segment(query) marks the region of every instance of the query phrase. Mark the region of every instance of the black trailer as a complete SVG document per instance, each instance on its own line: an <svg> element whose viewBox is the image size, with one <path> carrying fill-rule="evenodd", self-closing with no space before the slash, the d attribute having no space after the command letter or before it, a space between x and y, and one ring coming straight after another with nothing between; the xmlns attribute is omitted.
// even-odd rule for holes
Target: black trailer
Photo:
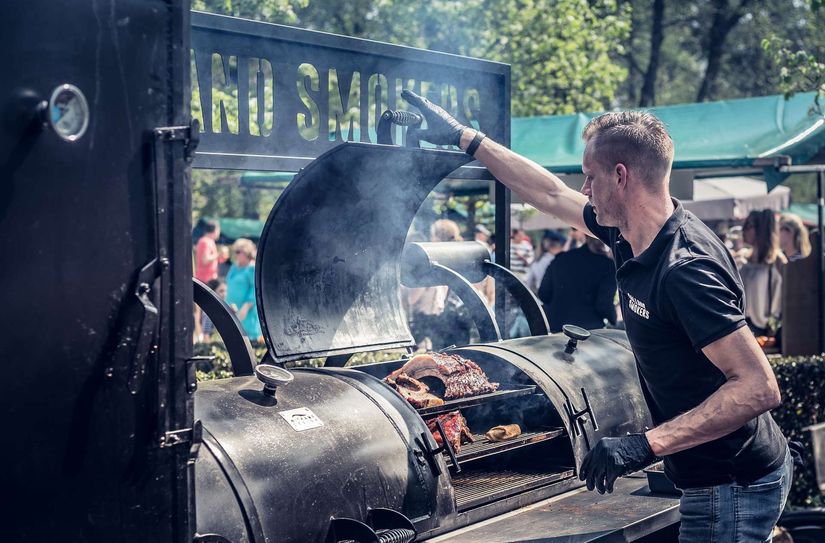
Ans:
<svg viewBox="0 0 825 543"><path fill-rule="evenodd" d="M0 250L9 257L2 268L5 291L0 356L7 371L0 399L10 425L3 447L2 505L9 516L7 539L15 541L272 541L277 543L591 541L668 540L678 519L677 497L651 493L643 476L623 479L609 497L587 492L576 476L582 458L600 437L644 430L650 423L629 345L622 333L574 330L550 336L539 303L506 271L507 205L499 205L497 263L471 245L445 247L403 244L413 216L428 192L445 177L492 179L487 171L452 150L408 146L403 128L377 126L384 109L399 109L398 93L408 86L434 97L501 142L509 142L509 68L499 64L205 14L189 14L186 1L12 2L4 12L6 27L0 41L11 54L12 66L0 89L3 123L0 129ZM255 284L269 353L265 364L257 365L233 315L200 284L194 288L199 303L214 319L231 352L236 378L195 385L191 350L192 304L189 161L197 167L301 171L272 210L261 241ZM461 410L477 435L495 424L518 421L525 431L519 439L499 444L478 442L458 452L436 443L426 424L439 410L416 410L380 380L406 360L349 368L341 367L353 353L413 346L397 296L401 285L448 284L473 307L485 342L450 350L477 362L501 387L496 393L448 402L444 409ZM535 337L501 342L499 319L467 285L489 275L522 306ZM327 367L286 370L284 363L327 355ZM200 101L195 128L189 128L190 72ZM497 184L497 203L508 203L508 193Z"/></svg>

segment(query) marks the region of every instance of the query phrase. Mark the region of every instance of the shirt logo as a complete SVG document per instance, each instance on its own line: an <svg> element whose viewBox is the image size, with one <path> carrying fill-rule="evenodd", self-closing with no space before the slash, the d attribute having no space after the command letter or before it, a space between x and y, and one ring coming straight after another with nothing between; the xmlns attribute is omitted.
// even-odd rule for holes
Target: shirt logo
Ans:
<svg viewBox="0 0 825 543"><path fill-rule="evenodd" d="M641 317L649 320L650 315L644 303L638 300L628 293L627 295L629 300L628 304L630 309L635 313Z"/></svg>

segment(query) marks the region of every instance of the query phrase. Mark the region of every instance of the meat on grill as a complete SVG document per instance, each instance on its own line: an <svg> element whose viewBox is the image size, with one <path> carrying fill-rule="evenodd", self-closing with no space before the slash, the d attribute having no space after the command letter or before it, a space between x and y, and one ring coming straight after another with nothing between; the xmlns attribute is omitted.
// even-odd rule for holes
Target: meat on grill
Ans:
<svg viewBox="0 0 825 543"><path fill-rule="evenodd" d="M446 390L443 399L455 399L497 391L499 383L490 382L481 368L474 362L454 354L445 354L434 352L429 352L415 356L405 363L403 367L390 374L390 378L404 373L413 378L420 379L427 377L433 377L443 381Z"/></svg>
<svg viewBox="0 0 825 543"><path fill-rule="evenodd" d="M436 426L436 422L440 421L445 434L456 455L460 452L461 444L466 442L473 443L475 439L468 427L466 421L459 411L454 411L438 416L427 421L427 425L439 447L444 443Z"/></svg>
<svg viewBox="0 0 825 543"><path fill-rule="evenodd" d="M393 376L389 376L384 380L392 387L414 407L418 409L439 406L444 404L444 400L430 393L427 385L420 381L411 377L404 373Z"/></svg>
<svg viewBox="0 0 825 543"><path fill-rule="evenodd" d="M512 424L508 425L501 425L493 427L485 434L488 440L494 442L507 441L505 440L513 439L521 435L521 427L517 424Z"/></svg>

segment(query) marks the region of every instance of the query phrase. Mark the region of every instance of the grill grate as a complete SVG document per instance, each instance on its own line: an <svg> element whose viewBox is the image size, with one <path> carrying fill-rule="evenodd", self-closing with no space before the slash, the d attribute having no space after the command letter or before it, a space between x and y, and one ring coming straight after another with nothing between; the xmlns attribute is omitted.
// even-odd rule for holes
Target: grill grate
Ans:
<svg viewBox="0 0 825 543"><path fill-rule="evenodd" d="M456 475L452 479L456 500L456 505L459 511L468 509L516 494L568 478L573 476L573 469L564 469L559 472L521 472L510 470L492 471L488 470L470 471L465 471Z"/></svg>
<svg viewBox="0 0 825 543"><path fill-rule="evenodd" d="M460 464L468 461L482 458L505 451L519 448L555 438L565 434L564 428L554 428L549 430L534 432L525 432L516 438L501 442L494 442L488 441L485 435L481 434L474 435L475 443L466 444L462 445L461 453L456 456ZM453 465L449 458L447 461L448 465Z"/></svg>
<svg viewBox="0 0 825 543"><path fill-rule="evenodd" d="M456 410L462 408L483 404L488 402L513 398L515 397L534 394L536 390L536 385L502 385L495 392L451 400L446 400L443 405L426 408L421 408L417 409L418 413L423 417L427 417Z"/></svg>

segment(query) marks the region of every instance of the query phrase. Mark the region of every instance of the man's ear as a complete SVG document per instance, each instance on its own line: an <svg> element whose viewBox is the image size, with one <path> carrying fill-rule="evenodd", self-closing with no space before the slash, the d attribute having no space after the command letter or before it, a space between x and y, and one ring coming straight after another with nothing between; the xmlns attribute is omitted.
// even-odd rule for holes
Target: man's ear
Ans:
<svg viewBox="0 0 825 543"><path fill-rule="evenodd" d="M619 187L625 187L627 183L628 175L628 171L625 165L621 163L617 163L614 169L614 178L617 179Z"/></svg>

